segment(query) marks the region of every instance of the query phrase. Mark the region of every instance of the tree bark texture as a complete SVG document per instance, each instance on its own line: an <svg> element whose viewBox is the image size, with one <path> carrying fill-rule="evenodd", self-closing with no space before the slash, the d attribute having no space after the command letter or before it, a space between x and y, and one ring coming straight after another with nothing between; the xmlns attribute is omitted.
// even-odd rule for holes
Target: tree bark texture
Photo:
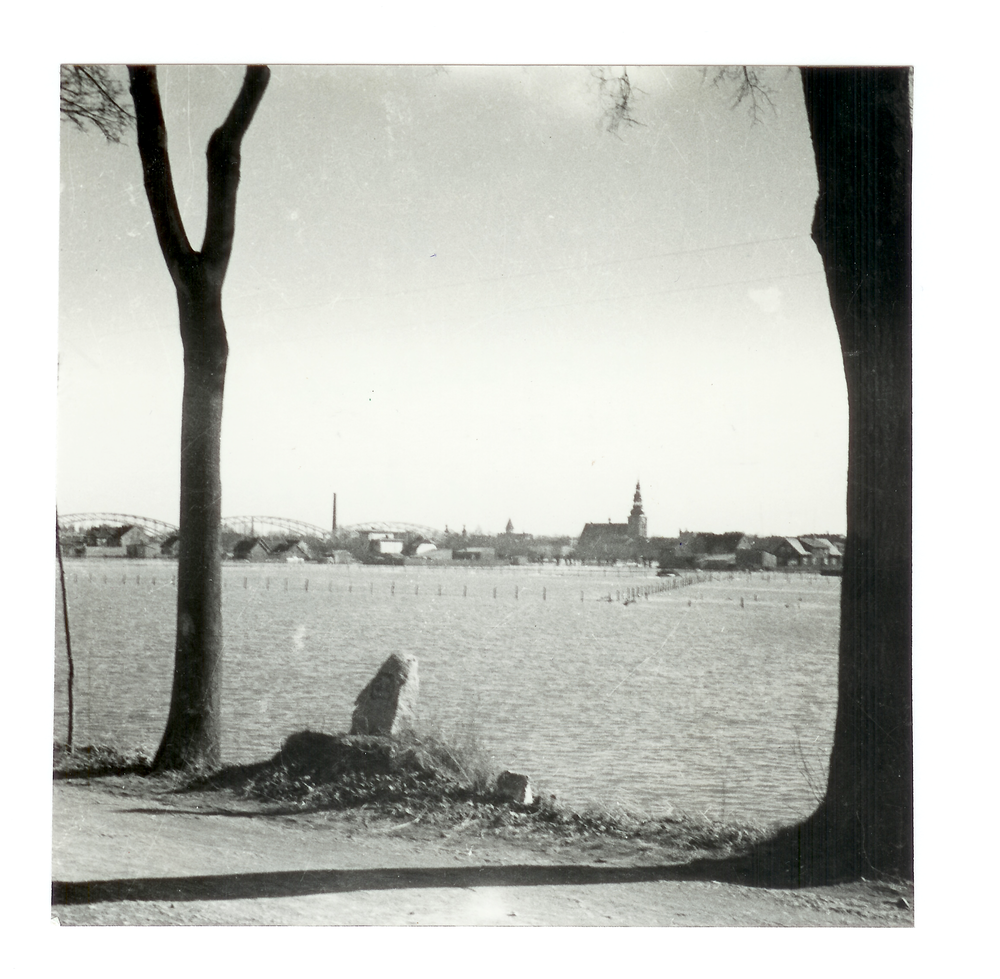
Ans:
<svg viewBox="0 0 1000 979"><path fill-rule="evenodd" d="M913 876L913 794L911 578L912 494L911 365L912 272L911 267L911 158L910 71L906 68L803 68L802 80L820 184L812 235L822 258L843 353L849 404L849 440L846 547L843 561L838 704L827 792L819 809L799 830L802 862L814 866L810 876L830 878L880 872Z"/></svg>
<svg viewBox="0 0 1000 979"><path fill-rule="evenodd" d="M225 122L213 133L208 146L208 205L205 235L201 251L195 251L188 241L174 192L155 68L135 65L129 71L145 185L159 244L176 290L184 358L184 383L182 411L177 625L173 687L167 725L153 766L158 769L212 769L221 763L220 711L222 650L221 577L221 491L220 458L222 411L228 344L222 310L222 288L233 244L241 142L267 86L270 71L265 67L248 67L240 92Z"/></svg>

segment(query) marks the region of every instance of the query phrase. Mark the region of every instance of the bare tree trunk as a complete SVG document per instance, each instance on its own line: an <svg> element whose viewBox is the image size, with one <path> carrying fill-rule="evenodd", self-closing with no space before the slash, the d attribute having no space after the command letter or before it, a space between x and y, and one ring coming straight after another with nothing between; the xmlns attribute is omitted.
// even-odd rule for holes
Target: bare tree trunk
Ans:
<svg viewBox="0 0 1000 979"><path fill-rule="evenodd" d="M221 581L221 491L220 458L222 410L228 347L220 297L234 238L241 142L267 86L270 71L264 67L248 67L240 93L224 123L215 131L208 144L208 202L205 235L200 253L189 245L175 197L155 68L140 66L129 68L144 183L162 253L176 289L184 357L184 384L182 415L177 625L173 690L166 729L154 762L154 769L216 768L221 762L220 710L222 646Z"/></svg>
<svg viewBox="0 0 1000 979"><path fill-rule="evenodd" d="M192 302L180 298L181 332L185 342L181 445L179 549L175 663L171 704L167 724L153 767L215 769L221 762L220 700L223 633L221 608L222 588L221 497L220 453L224 382L228 350L219 296Z"/></svg>
<svg viewBox="0 0 1000 979"><path fill-rule="evenodd" d="M822 258L843 353L850 409L846 544L842 590L838 707L826 796L814 816L799 828L800 855L812 878L852 876L874 871L913 876L913 788L911 607L912 461L911 408L911 153L910 74L908 68L806 68L801 74L820 184L812 235Z"/></svg>

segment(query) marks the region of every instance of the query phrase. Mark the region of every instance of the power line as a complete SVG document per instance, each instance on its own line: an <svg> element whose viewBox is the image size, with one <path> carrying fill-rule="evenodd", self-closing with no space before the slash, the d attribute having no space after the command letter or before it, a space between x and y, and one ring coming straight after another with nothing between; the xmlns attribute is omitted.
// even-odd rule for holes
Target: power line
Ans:
<svg viewBox="0 0 1000 979"><path fill-rule="evenodd" d="M509 281L526 278L561 274L566 272L620 265L629 265L661 259L765 244L785 242L810 237L807 233L798 234L767 239L756 239L748 241L654 253L649 255L618 259L610 259L545 269L492 276L485 276L449 283L432 285L371 295L359 295L347 297L337 297L327 300L277 308L264 312L263 315L354 302L393 298L448 289L455 289L474 284Z"/></svg>

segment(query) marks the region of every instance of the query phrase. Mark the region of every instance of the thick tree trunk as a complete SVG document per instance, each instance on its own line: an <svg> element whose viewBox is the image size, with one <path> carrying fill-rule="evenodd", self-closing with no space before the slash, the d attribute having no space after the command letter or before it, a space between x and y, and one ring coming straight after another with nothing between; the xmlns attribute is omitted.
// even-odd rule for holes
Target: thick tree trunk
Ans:
<svg viewBox="0 0 1000 979"><path fill-rule="evenodd" d="M241 143L267 87L270 72L265 66L248 66L240 91L224 123L212 134L207 150L208 193L205 235L200 253L193 250L187 238L173 188L164 122L155 67L129 66L130 88L135 106L138 141L146 192L161 249L177 293L184 358L182 417L177 625L173 690L166 728L154 764L155 769L213 769L221 763L220 711L222 646L221 575L221 492L220 459L222 410L228 348L220 298L235 234L235 214L241 162Z"/></svg>
<svg viewBox="0 0 1000 979"><path fill-rule="evenodd" d="M911 159L910 74L906 68L802 69L803 86L820 182L812 236L822 257L844 358L850 413L846 543L842 588L838 707L826 796L816 814L799 829L800 862L812 880L877 872L913 875L911 581Z"/></svg>
<svg viewBox="0 0 1000 979"><path fill-rule="evenodd" d="M221 309L221 296L215 289L192 299L178 290L184 357L180 483L180 545L177 579L177 619L173 688L167 724L153 767L162 769L189 768L212 769L221 763L220 697L223 632L221 607L222 585L221 498L220 452L224 383L228 350Z"/></svg>

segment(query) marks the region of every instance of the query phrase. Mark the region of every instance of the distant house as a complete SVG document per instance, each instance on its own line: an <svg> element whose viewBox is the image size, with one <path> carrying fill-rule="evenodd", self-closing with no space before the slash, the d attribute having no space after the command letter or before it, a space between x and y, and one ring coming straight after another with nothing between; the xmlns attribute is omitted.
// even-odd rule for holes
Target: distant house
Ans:
<svg viewBox="0 0 1000 979"><path fill-rule="evenodd" d="M259 537L250 537L239 540L234 546L232 555L234 560L256 562L262 562L268 560L270 553L270 548L265 540Z"/></svg>
<svg viewBox="0 0 1000 979"><path fill-rule="evenodd" d="M766 550L776 558L776 567L802 567L810 565L812 561L810 553L796 537L773 537L768 539Z"/></svg>
<svg viewBox="0 0 1000 979"><path fill-rule="evenodd" d="M180 535L175 533L168 536L160 545L160 556L164 558L177 558L179 554L180 544Z"/></svg>
<svg viewBox="0 0 1000 979"><path fill-rule="evenodd" d="M373 556L402 555L406 541L390 532L373 532L368 534L368 551Z"/></svg>
<svg viewBox="0 0 1000 979"><path fill-rule="evenodd" d="M804 548L811 554L811 564L822 569L838 569L842 567L842 553L838 545L825 538L803 537L799 539Z"/></svg>
<svg viewBox="0 0 1000 979"><path fill-rule="evenodd" d="M122 528L116 539L116 545L124 549L126 558L145 558L153 555L154 549L151 538L144 528L137 526L127 526Z"/></svg>
<svg viewBox="0 0 1000 979"><path fill-rule="evenodd" d="M298 540L284 540L270 545L267 557L268 561L286 561L294 564L312 557L308 547Z"/></svg>
<svg viewBox="0 0 1000 979"><path fill-rule="evenodd" d="M735 554L736 566L743 569L768 569L777 567L777 557L767 549L767 539L745 535L736 546Z"/></svg>
<svg viewBox="0 0 1000 979"><path fill-rule="evenodd" d="M465 561L479 563L495 563L496 559L496 552L494 547L467 547L460 549L453 549L452 554L452 560L457 561Z"/></svg>
<svg viewBox="0 0 1000 979"><path fill-rule="evenodd" d="M304 541L297 539L292 539L271 544L268 549L268 561L282 561L290 563L296 563L314 559L312 551Z"/></svg>
<svg viewBox="0 0 1000 979"><path fill-rule="evenodd" d="M87 553L87 547L85 537L80 534L68 534L60 532L59 541L61 551L64 557L86 557Z"/></svg>
<svg viewBox="0 0 1000 979"><path fill-rule="evenodd" d="M84 534L74 539L72 554L76 556L95 558L142 558L154 556L154 547L151 537L144 528L133 525L126 525L121 527L113 528L105 526L91 529Z"/></svg>
<svg viewBox="0 0 1000 979"><path fill-rule="evenodd" d="M707 568L712 569L731 568L737 566L737 551L739 544L743 542L745 535L739 532L715 533L682 531L678 538L664 539L664 545L660 550L660 566L664 568Z"/></svg>

